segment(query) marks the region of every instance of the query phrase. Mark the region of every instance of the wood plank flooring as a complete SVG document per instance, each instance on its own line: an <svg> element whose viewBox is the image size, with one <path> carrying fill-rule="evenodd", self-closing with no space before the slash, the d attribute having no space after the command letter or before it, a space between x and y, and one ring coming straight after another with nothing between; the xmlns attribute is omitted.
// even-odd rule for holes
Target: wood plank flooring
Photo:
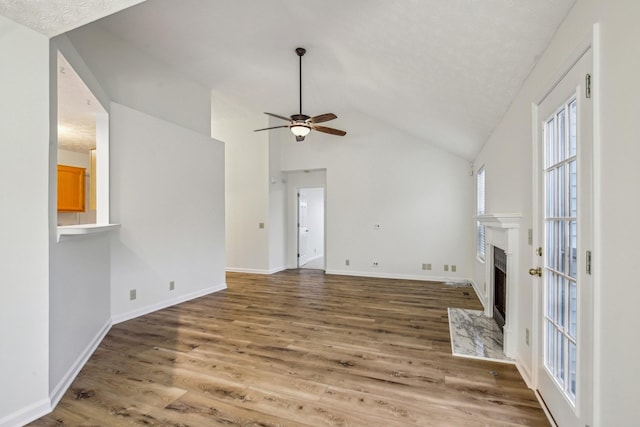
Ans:
<svg viewBox="0 0 640 427"><path fill-rule="evenodd" d="M292 270L269 276L228 273L227 290L157 312L114 326L52 413L30 424L34 426L217 426L549 426L544 413L514 366L452 357L446 307L481 308L472 288L450 287L441 283L332 276L316 270Z"/></svg>

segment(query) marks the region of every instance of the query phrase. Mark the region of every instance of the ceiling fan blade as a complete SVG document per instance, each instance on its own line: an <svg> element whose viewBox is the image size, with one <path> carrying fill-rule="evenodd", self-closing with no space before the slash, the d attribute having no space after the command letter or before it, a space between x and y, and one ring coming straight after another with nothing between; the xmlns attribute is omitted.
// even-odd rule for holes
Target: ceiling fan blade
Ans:
<svg viewBox="0 0 640 427"><path fill-rule="evenodd" d="M264 114L277 118L288 121L291 121L291 118L286 117L279 115L267 112L264 112Z"/></svg>
<svg viewBox="0 0 640 427"><path fill-rule="evenodd" d="M331 113L327 113L325 114L324 114L312 117L309 120L310 123L320 123L325 122L336 119L337 117L335 114Z"/></svg>
<svg viewBox="0 0 640 427"><path fill-rule="evenodd" d="M259 129L254 130L254 132L268 130L282 128L287 128L290 126L288 125L281 125L283 126L278 126L270 127Z"/></svg>
<svg viewBox="0 0 640 427"><path fill-rule="evenodd" d="M333 128L311 124L311 128L320 132L321 132L333 135L342 136L346 135L346 132L344 131Z"/></svg>

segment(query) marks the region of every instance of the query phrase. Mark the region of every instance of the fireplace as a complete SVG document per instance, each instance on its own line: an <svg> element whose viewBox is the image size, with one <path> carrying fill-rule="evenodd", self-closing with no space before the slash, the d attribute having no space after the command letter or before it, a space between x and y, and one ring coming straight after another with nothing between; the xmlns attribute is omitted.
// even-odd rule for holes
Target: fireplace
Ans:
<svg viewBox="0 0 640 427"><path fill-rule="evenodd" d="M515 316L519 290L517 285L519 274L519 236L521 215L512 213L482 215L475 218L486 227L486 258L484 264L484 286L476 289L484 307L485 316L496 319L504 334L504 351L506 356L514 358L517 341L517 332L520 328L518 324L519 318Z"/></svg>
<svg viewBox="0 0 640 427"><path fill-rule="evenodd" d="M494 298L493 317L500 328L504 331L504 328L506 316L506 308L507 264L507 259L505 251L498 247L494 246L493 255L493 280Z"/></svg>

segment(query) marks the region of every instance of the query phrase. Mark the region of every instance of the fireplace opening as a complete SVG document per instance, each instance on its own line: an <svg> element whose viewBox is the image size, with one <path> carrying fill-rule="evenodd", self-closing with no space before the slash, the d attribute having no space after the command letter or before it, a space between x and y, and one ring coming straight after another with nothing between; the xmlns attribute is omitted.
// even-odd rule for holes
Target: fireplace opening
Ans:
<svg viewBox="0 0 640 427"><path fill-rule="evenodd" d="M507 260L505 251L495 246L493 256L494 264L493 268L494 272L493 276L494 286L494 300L493 315L494 319L503 332L504 328L506 316L506 289L507 267Z"/></svg>

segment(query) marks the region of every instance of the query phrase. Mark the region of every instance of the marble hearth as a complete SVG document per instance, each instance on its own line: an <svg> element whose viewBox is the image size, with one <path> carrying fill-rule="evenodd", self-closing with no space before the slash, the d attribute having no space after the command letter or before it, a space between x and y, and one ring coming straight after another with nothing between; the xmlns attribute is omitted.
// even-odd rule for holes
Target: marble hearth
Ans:
<svg viewBox="0 0 640 427"><path fill-rule="evenodd" d="M506 363L514 363L514 361L505 356L503 348L503 334L498 325L492 318L487 318L482 311L456 308L448 308L450 330L452 350L452 354L459 357L463 357L501 362Z"/></svg>
<svg viewBox="0 0 640 427"><path fill-rule="evenodd" d="M486 227L485 240L485 279L486 287L483 300L484 310L484 315L489 318L495 316L493 312L495 303L494 298L495 273L494 268L494 247L502 249L506 255L506 305L503 343L504 347L504 353L507 357L514 358L516 346L516 331L518 330L517 319L514 313L516 305L518 287L513 285L517 280L519 272L518 262L519 258L519 233L521 214L493 214L475 217L479 222Z"/></svg>

